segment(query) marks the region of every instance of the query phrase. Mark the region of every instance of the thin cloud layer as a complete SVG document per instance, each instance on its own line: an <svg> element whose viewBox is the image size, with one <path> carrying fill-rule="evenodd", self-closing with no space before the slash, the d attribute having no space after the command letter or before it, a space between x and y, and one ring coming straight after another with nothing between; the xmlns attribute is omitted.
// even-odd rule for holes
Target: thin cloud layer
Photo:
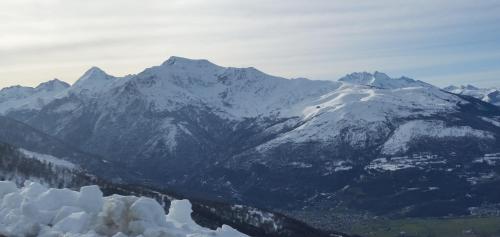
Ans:
<svg viewBox="0 0 500 237"><path fill-rule="evenodd" d="M146 67L159 64L171 55L195 58L206 58L218 64L230 66L253 66L272 74L289 77L302 77L334 80L352 71L383 71L395 76L405 75L443 86L449 84L475 83L481 86L500 86L498 71L500 57L500 2L491 0L476 2L463 0L421 1L400 1L392 0L370 1L316 1L294 0L282 1L260 0L253 1L149 0L84 0L2 0L0 4L0 56L0 87L16 84L31 85L57 77L72 83L90 66L96 65L115 75L135 73Z"/></svg>

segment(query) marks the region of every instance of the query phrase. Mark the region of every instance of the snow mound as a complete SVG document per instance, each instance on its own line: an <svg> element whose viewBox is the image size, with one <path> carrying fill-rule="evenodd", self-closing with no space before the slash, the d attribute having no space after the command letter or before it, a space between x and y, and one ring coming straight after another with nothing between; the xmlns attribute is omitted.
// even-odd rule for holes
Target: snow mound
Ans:
<svg viewBox="0 0 500 237"><path fill-rule="evenodd" d="M191 218L191 203L187 200L178 200L172 201L168 216L166 215L161 205L151 198L143 197L113 195L106 198L97 186L90 186L82 187L79 192L66 189L60 189L46 188L38 183L27 181L23 188L17 188L15 184L4 180L0 185L0 235L12 237L37 236L45 237L60 236L86 236L93 237L108 236L125 237L129 236L158 237L166 236L181 237L193 236L200 237L208 236L219 237L230 237L247 236L225 225L215 230L210 230L197 225Z"/></svg>

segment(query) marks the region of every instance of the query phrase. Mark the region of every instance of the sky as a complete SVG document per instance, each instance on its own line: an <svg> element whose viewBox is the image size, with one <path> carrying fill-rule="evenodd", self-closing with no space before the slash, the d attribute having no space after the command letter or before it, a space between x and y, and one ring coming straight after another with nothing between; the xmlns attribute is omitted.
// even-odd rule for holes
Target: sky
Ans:
<svg viewBox="0 0 500 237"><path fill-rule="evenodd" d="M139 73L145 68L160 64L172 55L197 59L207 59L222 66L245 67L255 67L269 74L289 78L303 77L312 79L335 80L351 72L366 71L382 71L393 77L407 76L441 86L465 84L472 84L483 87L500 87L500 0L415 0L411 1L393 0L351 0L347 1L333 0L246 0L4 0L0 0L0 87L15 85L33 86L56 77L73 84L89 67L96 66L115 76Z"/></svg>

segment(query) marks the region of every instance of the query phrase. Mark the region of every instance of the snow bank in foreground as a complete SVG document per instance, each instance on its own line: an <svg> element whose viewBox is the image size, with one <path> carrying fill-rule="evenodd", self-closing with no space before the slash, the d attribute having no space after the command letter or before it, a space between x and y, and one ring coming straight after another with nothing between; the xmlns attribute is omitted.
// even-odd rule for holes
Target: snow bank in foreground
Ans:
<svg viewBox="0 0 500 237"><path fill-rule="evenodd" d="M178 200L172 201L169 214L165 215L163 208L153 199L142 197L113 195L105 198L97 186L90 186L82 187L79 192L66 189L48 189L37 183L27 181L23 188L18 189L14 183L6 181L0 181L0 235L12 237L34 236L51 237L65 236L69 237L74 236L106 236L123 237L130 236L153 237L201 237L205 236L226 237L232 237L245 236L227 225L214 231L198 226L191 218L191 203L187 200Z"/></svg>

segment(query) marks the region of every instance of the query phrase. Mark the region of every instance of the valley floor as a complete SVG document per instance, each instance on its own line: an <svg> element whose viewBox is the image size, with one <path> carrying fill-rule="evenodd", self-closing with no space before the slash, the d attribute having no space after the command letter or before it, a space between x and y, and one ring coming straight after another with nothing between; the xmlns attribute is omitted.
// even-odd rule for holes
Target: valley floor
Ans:
<svg viewBox="0 0 500 237"><path fill-rule="evenodd" d="M383 220L375 220L354 225L351 230L345 230L345 232L352 233L367 237L446 237L496 237L500 236L500 217L486 217L482 218L478 218L426 219Z"/></svg>

